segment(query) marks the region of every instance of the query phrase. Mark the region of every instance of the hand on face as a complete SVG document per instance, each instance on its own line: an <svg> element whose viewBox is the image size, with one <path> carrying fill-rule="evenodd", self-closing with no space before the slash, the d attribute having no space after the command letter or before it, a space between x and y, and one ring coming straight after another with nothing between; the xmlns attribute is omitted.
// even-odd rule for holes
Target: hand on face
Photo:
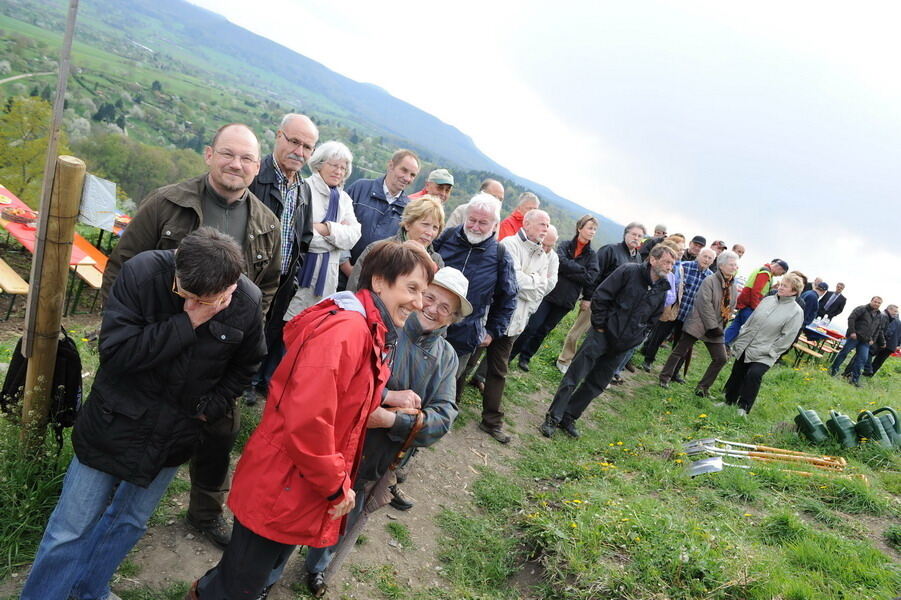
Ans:
<svg viewBox="0 0 901 600"><path fill-rule="evenodd" d="M193 295L189 296L184 291L184 310L188 315L192 325L195 329L212 318L217 314L228 307L232 298L233 293L237 287L237 284L233 284L222 293L213 297L209 297L199 298Z"/></svg>

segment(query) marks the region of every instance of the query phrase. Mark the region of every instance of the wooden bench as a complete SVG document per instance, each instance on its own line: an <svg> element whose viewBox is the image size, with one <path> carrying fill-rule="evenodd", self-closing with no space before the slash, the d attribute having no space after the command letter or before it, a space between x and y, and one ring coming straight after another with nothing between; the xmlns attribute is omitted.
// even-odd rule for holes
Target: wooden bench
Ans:
<svg viewBox="0 0 901 600"><path fill-rule="evenodd" d="M29 284L0 257L0 292L10 296L10 302L4 320L8 320L12 313L17 296L28 294L29 288Z"/></svg>
<svg viewBox="0 0 901 600"><path fill-rule="evenodd" d="M795 343L793 346L796 352L796 359L793 365L795 369L805 357L807 359L814 358L818 359L823 357L823 354L817 352L800 343Z"/></svg>
<svg viewBox="0 0 901 600"><path fill-rule="evenodd" d="M95 265L79 265L70 267L73 274L70 285L66 310L67 314L79 314L78 308L85 285L91 288L94 292L89 313L94 311L102 285L103 274L108 261L108 256L94 246L80 234L74 233L73 245L80 250L88 257L95 261Z"/></svg>

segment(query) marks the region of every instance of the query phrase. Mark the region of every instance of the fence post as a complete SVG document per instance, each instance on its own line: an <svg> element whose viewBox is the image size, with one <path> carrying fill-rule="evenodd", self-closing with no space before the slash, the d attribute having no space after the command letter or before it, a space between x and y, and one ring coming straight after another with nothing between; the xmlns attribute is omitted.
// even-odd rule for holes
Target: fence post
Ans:
<svg viewBox="0 0 901 600"><path fill-rule="evenodd" d="M35 308L34 328L27 332L33 343L27 369L22 412L22 440L31 447L41 445L47 427L52 389L52 384L62 316L65 300L75 223L78 216L86 169L84 161L70 156L59 156L57 160L53 178L45 236L37 240L38 245L44 245L42 260L41 264L35 264L32 271L40 280L40 285L29 289L38 291L38 298L28 304Z"/></svg>

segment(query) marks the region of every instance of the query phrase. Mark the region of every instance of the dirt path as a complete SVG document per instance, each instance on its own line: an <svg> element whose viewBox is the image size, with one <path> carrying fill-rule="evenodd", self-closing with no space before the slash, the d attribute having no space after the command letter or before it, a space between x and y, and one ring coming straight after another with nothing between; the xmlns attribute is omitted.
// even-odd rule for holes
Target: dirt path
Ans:
<svg viewBox="0 0 901 600"><path fill-rule="evenodd" d="M472 485L479 475L478 469L486 467L503 473L510 468L510 460L517 452L521 437L534 435L553 390L534 393L525 406L509 406L507 415L508 431L515 436L509 446L502 446L477 429L477 418L470 418L466 424L453 430L433 448L424 450L416 457L402 490L416 505L409 512L400 512L388 507L372 515L363 534L365 541L355 547L342 569L331 582L327 598L378 598L383 596L376 587L374 570L385 565L393 566L395 582L406 588L417 589L446 586L438 557L441 534L436 518L442 510L472 511ZM158 589L200 576L218 560L220 553L184 525L183 515L187 505L187 493L181 493L169 499L169 516L162 523L152 526L129 559L138 572L113 584L114 589L127 589L133 586L147 586ZM269 596L273 600L288 600L298 597L293 588L304 587L303 563L296 554L289 564L284 577ZM393 522L400 523L409 530L412 548L404 547L388 532L387 525ZM475 408L470 400L465 410L472 414ZM523 579L528 582L530 573L524 573Z"/></svg>

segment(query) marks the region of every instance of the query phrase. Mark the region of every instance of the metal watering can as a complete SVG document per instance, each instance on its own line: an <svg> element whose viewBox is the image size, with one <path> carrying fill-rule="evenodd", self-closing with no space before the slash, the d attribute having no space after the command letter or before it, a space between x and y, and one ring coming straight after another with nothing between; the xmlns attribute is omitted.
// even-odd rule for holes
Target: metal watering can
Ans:
<svg viewBox="0 0 901 600"><path fill-rule="evenodd" d="M847 448L858 447L858 437L855 428L855 423L849 417L834 410L830 410L830 417L826 422L826 426L830 433L838 440L842 447Z"/></svg>
<svg viewBox="0 0 901 600"><path fill-rule="evenodd" d="M816 444L823 443L829 440L829 434L825 426L822 422L815 410L805 409L799 406L797 407L799 414L793 418L799 430L809 439Z"/></svg>
<svg viewBox="0 0 901 600"><path fill-rule="evenodd" d="M880 413L885 413L877 417L881 423L886 434L895 448L901 448L901 423L899 423L898 416L895 410L890 407L884 407L873 411L874 417Z"/></svg>
<svg viewBox="0 0 901 600"><path fill-rule="evenodd" d="M892 440L886 432L881 421L870 411L866 410L861 412L858 416L858 421L854 428L859 437L869 439L885 447L892 447Z"/></svg>

